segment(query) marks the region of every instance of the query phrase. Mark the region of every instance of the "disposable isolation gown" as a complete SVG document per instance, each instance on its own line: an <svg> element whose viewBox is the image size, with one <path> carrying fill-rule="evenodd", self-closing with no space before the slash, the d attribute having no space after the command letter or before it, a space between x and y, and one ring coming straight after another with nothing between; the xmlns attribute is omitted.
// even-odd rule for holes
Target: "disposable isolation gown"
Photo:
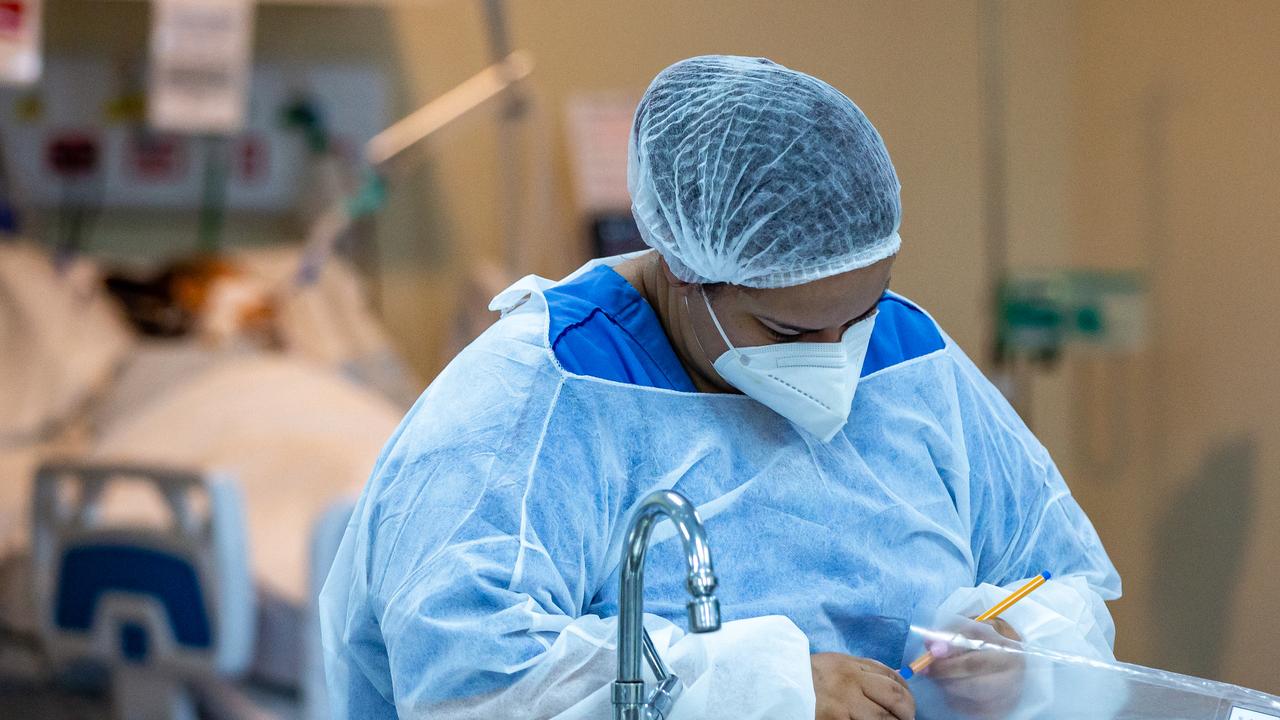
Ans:
<svg viewBox="0 0 1280 720"><path fill-rule="evenodd" d="M909 302L891 294L902 322L878 322L870 353L881 366L861 378L848 426L829 443L821 443L749 397L646 387L567 372L548 345L549 314L544 292L555 284L530 275L493 300L504 317L455 359L421 397L383 451L357 506L321 598L329 690L337 717L600 717L608 713L622 536L632 506L653 489L672 488L692 499L705 522L718 575L724 630L683 637L686 569L669 523L656 528L646 570L646 627L690 688L677 706L677 718L813 718L809 652L835 651L900 665L911 620L981 603L992 591L1049 569L1056 576L1012 622L1028 641L1109 657L1113 628L1103 600L1119 597L1119 579L1093 529L1042 446L959 348ZM930 352L918 337L931 334L938 340Z"/></svg>

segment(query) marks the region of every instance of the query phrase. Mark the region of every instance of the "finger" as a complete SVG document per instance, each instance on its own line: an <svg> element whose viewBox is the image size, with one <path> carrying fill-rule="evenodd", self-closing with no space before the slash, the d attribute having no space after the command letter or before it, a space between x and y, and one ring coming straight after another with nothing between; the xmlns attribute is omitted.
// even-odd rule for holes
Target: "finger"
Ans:
<svg viewBox="0 0 1280 720"><path fill-rule="evenodd" d="M941 659L956 654L957 650L949 643L942 641L933 641L928 644L928 651L936 659Z"/></svg>
<svg viewBox="0 0 1280 720"><path fill-rule="evenodd" d="M966 681L950 681L939 684L949 707L967 715L982 717L1004 717L1006 712L1016 706L1021 694L1021 686L1005 682L997 683L990 679L979 679Z"/></svg>
<svg viewBox="0 0 1280 720"><path fill-rule="evenodd" d="M913 720L909 717L901 717L897 716L877 703L864 696L861 696L850 702L849 715L850 720Z"/></svg>
<svg viewBox="0 0 1280 720"><path fill-rule="evenodd" d="M892 669L885 665L877 661L867 658L857 658L857 662L863 670L877 676L885 677L901 685L903 689L907 688L906 681L897 670Z"/></svg>
<svg viewBox="0 0 1280 720"><path fill-rule="evenodd" d="M935 679L953 679L973 677L998 672L1006 666L998 657L993 657L996 653L978 651L935 661L929 668L929 676Z"/></svg>
<svg viewBox="0 0 1280 720"><path fill-rule="evenodd" d="M928 667L928 675L935 680L961 679L973 676L975 672L975 663L970 653L945 659L936 660Z"/></svg>
<svg viewBox="0 0 1280 720"><path fill-rule="evenodd" d="M1019 654L997 651L980 651L938 663L941 667L938 673L931 675L936 678L957 677L1001 676L1021 673L1025 667L1023 658Z"/></svg>
<svg viewBox="0 0 1280 720"><path fill-rule="evenodd" d="M973 678L975 679L941 681L936 685L944 691L949 702L961 701L984 702L1009 692L1008 683L1001 683L989 678Z"/></svg>
<svg viewBox="0 0 1280 720"><path fill-rule="evenodd" d="M944 642L935 642L928 645L928 653L931 657L929 661L925 666L918 674L930 675L934 675L934 667L942 660L961 656L973 651L953 646Z"/></svg>
<svg viewBox="0 0 1280 720"><path fill-rule="evenodd" d="M1017 642L1022 642L1022 637L1004 618L994 618L984 622L992 627L998 634L1007 639Z"/></svg>
<svg viewBox="0 0 1280 720"><path fill-rule="evenodd" d="M868 698L900 720L912 720L915 716L915 701L909 689L902 685L887 678L876 675L866 678L862 685L864 695Z"/></svg>
<svg viewBox="0 0 1280 720"><path fill-rule="evenodd" d="M965 716L991 718L1004 718L1014 707L1002 701L987 699L958 698L949 694L946 703L949 708Z"/></svg>

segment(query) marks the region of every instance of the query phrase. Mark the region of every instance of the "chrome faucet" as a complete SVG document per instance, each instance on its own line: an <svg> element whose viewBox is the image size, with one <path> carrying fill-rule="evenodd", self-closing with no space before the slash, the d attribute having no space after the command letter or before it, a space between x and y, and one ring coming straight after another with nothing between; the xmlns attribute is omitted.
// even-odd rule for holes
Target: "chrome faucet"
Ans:
<svg viewBox="0 0 1280 720"><path fill-rule="evenodd" d="M620 585L617 655L618 673L612 687L613 720L666 720L683 689L683 684L665 665L643 626L643 576L646 553L652 531L661 516L666 516L675 526L682 541L688 570L687 587L690 599L687 605L689 628L692 633L712 632L720 629L720 608L714 593L717 582L702 522L691 502L676 491L655 491L643 499L632 515L624 544ZM641 665L642 653L657 679L657 685L646 701Z"/></svg>

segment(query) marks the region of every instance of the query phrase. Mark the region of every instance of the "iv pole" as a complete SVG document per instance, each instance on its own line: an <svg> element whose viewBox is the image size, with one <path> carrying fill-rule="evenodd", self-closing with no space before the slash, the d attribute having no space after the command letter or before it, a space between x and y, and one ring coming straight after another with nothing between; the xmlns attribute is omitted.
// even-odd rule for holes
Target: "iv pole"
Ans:
<svg viewBox="0 0 1280 720"><path fill-rule="evenodd" d="M336 201L320 214L309 230L301 260L291 284L294 288L309 283L332 254L336 245L357 220L374 212L382 203L388 182L403 176L412 165L401 156L408 150L465 115L500 97L505 98L498 129L503 204L502 213L508 271L513 273L521 267L519 228L522 175L518 157L520 124L527 115L528 101L520 86L533 70L533 60L525 51L511 51L503 0L482 0L485 10L493 63L376 135L365 146L363 155L370 168L370 174L354 196Z"/></svg>

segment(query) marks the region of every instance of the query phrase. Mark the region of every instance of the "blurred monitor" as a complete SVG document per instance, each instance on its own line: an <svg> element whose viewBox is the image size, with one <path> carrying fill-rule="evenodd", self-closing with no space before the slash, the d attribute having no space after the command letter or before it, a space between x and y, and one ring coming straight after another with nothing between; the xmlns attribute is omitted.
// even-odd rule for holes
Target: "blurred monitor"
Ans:
<svg viewBox="0 0 1280 720"><path fill-rule="evenodd" d="M595 213L590 219L591 247L593 257L606 257L634 251L647 249L632 215L629 211Z"/></svg>

